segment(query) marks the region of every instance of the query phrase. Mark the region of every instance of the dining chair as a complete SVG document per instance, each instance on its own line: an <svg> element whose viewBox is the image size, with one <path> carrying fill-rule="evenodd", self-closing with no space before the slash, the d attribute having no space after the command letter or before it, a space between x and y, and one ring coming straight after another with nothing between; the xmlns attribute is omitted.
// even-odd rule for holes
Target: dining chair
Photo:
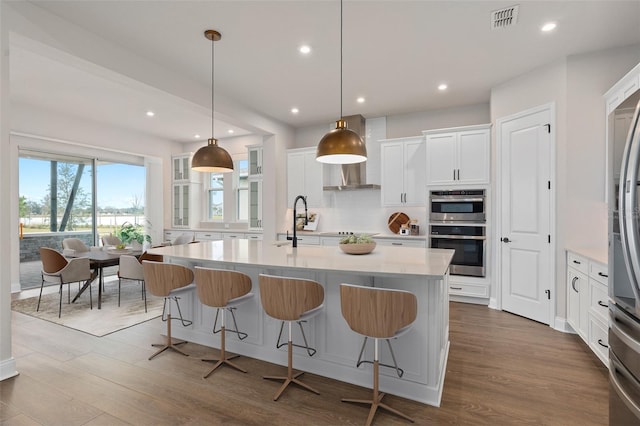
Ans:
<svg viewBox="0 0 640 426"><path fill-rule="evenodd" d="M66 238L62 240L62 245L63 249L73 250L77 252L85 252L90 250L88 246L85 245L83 241L77 238Z"/></svg>
<svg viewBox="0 0 640 426"><path fill-rule="evenodd" d="M183 341L173 341L171 334L171 320L172 322L171 308L172 302L175 302L183 325L191 325L193 321L184 320L180 312L179 299L173 292L189 285L194 281L194 273L187 267L180 265L144 260L142 263L143 267L144 279L146 288L154 295L160 297L164 297L164 306L162 320L167 322L167 333L166 342L161 344L152 344L152 346L160 347L160 349L150 356L149 361L153 358L168 349L175 351L185 356L189 355L182 351L176 346L187 342Z"/></svg>
<svg viewBox="0 0 640 426"><path fill-rule="evenodd" d="M117 273L118 277L118 305L120 308L121 300L121 288L122 280L132 280L141 283L141 291L145 306L145 314L147 311L147 304L146 289L142 262L145 260L149 260L157 262L163 262L163 256L161 255L150 254L146 251L138 258L132 255L121 255L119 261L119 268Z"/></svg>
<svg viewBox="0 0 640 426"><path fill-rule="evenodd" d="M116 246L124 243L122 241L119 237L109 234L109 235L105 235L101 237L102 242L103 246Z"/></svg>
<svg viewBox="0 0 640 426"><path fill-rule="evenodd" d="M41 274L42 279L40 293L36 311L39 311L44 283L59 284L59 308L58 317L61 317L62 296L64 283L68 285L68 302L71 303L70 296L70 283L77 282L87 282L96 278L96 274L90 268L90 261L86 258L79 258L67 259L61 254L52 248L40 247L40 254L43 267ZM91 286L89 283L90 297L90 306L92 310L92 303Z"/></svg>

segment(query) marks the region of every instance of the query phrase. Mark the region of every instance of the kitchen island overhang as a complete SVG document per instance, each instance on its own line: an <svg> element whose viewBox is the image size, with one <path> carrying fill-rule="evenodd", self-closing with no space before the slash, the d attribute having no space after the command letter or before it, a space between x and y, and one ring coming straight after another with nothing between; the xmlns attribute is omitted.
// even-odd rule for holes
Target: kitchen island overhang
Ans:
<svg viewBox="0 0 640 426"><path fill-rule="evenodd" d="M228 332L227 351L286 366L286 345L278 350L275 345L281 323L265 315L260 304L258 280L259 274L276 275L312 279L322 284L325 290L324 311L304 325L307 340L318 352L310 358L304 349L296 348L294 365L301 370L370 388L372 381L371 365L363 364L357 369L356 362L364 338L349 328L341 313L339 285L343 283L408 290L416 294L418 301L418 316L410 331L401 337L391 340L396 361L404 373L401 379L393 368L381 368L380 381L381 391L439 407L442 394L449 346L448 268L454 251L427 248L379 246L369 255L347 255L336 246L278 246L268 242L238 239L211 241L174 246L152 248L150 253L163 255L167 261L192 267L199 266L235 270L251 276L255 298L237 308L235 316L240 330L250 335L241 342ZM208 346L219 348L219 334L211 334L216 310L200 303L193 287L180 293L183 316L194 321L190 327L173 327L174 337ZM387 344L381 343L381 363L392 365L393 361ZM302 336L299 327L294 327L294 342L302 343ZM368 344L364 359L372 359L372 344Z"/></svg>

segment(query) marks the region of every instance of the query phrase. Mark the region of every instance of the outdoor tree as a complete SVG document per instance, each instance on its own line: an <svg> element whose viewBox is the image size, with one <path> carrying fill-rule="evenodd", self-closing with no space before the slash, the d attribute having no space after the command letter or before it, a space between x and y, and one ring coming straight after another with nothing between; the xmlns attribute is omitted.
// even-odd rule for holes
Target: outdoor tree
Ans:
<svg viewBox="0 0 640 426"><path fill-rule="evenodd" d="M77 173L79 168L78 164L62 162L57 165L57 213L58 217L62 217L71 198ZM81 219L87 217L87 212L91 206L89 194L79 184L76 190L66 229L73 230L81 223ZM49 186L48 202L50 206L50 201L51 187Z"/></svg>

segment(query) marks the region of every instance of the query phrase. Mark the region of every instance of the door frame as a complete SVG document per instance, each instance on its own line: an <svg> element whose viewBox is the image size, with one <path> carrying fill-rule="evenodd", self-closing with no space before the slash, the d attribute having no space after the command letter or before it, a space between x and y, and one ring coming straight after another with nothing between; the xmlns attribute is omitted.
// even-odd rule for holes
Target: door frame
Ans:
<svg viewBox="0 0 640 426"><path fill-rule="evenodd" d="M549 199L549 213L551 241L549 255L549 263L551 270L552 283L549 284L552 292L548 322L550 327L556 328L555 322L557 307L557 296L558 286L556 270L557 235L556 228L556 190L558 183L556 176L556 136L557 132L556 107L555 102L551 102L496 119L495 132L496 147L495 154L495 168L494 201L493 205L494 217L494 231L493 240L495 244L494 252L495 292L490 299L489 307L502 311L502 278L501 273L502 261L500 240L502 232L502 201L501 197L503 169L500 161L503 141L501 134L501 129L505 123L533 114L547 110L549 111L551 129L549 150L550 174L551 187Z"/></svg>

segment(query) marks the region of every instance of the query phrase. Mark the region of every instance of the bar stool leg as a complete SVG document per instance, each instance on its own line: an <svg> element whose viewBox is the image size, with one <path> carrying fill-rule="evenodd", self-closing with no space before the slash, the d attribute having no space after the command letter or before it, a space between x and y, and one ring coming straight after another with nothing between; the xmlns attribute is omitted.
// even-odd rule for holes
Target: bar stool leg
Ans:
<svg viewBox="0 0 640 426"><path fill-rule="evenodd" d="M413 423L415 422L412 418L397 410L392 408L386 404L382 403L382 400L386 393L379 393L379 354L378 339L374 337L374 351L373 374L373 395L372 400L350 399L344 398L340 401L351 403L369 404L371 405L366 424L366 426L370 426L377 411L378 407L397 415Z"/></svg>
<svg viewBox="0 0 640 426"><path fill-rule="evenodd" d="M165 306L169 302L168 308L167 319L167 336L166 343L162 344L152 344L153 347L159 347L161 348L147 359L150 360L156 356L168 349L171 349L185 356L189 356L177 347L177 345L185 344L187 341L182 341L174 342L171 336L171 301L169 298L165 298Z"/></svg>
<svg viewBox="0 0 640 426"><path fill-rule="evenodd" d="M225 312L226 308L218 308L222 310L221 327L221 338L220 359L204 359L201 361L209 362L213 362L217 363L214 366L203 378L207 378L219 367L224 364L228 365L244 373L248 372L229 360L239 357L239 355L235 355L228 357L226 353L225 342L226 344L225 333L226 335L225 318Z"/></svg>
<svg viewBox="0 0 640 426"><path fill-rule="evenodd" d="M292 350L293 352L292 338L291 321L288 321L288 357L287 376L263 376L264 379L273 380L284 380L284 383L276 393L273 399L276 402L289 384L294 383L301 387L319 395L320 393L313 388L297 379L300 376L305 372L299 372L294 375L292 365Z"/></svg>

